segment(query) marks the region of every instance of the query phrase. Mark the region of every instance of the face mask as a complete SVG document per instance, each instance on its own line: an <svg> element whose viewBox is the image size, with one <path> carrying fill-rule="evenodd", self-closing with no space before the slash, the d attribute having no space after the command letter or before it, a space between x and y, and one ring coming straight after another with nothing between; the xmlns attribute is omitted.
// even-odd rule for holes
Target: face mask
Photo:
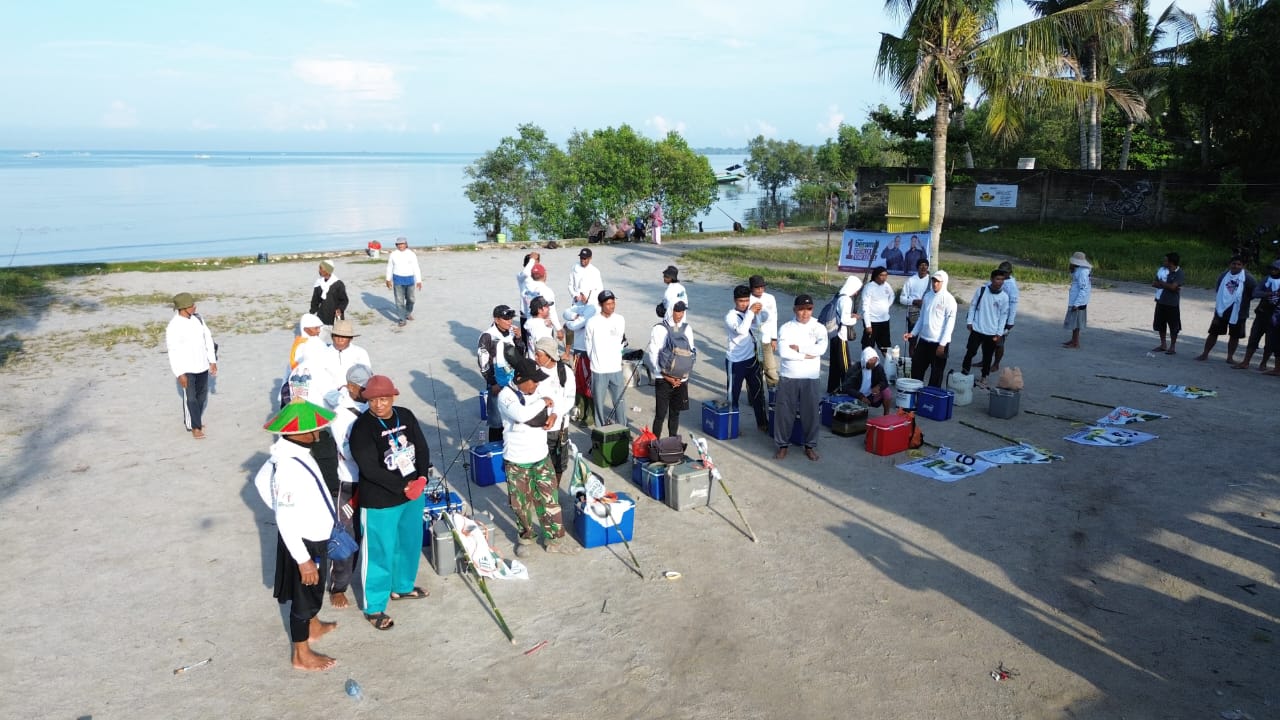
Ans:
<svg viewBox="0 0 1280 720"><path fill-rule="evenodd" d="M338 448L334 437L329 430L325 429L320 432L316 441L311 444L310 449L311 454L317 461L330 460L335 460L338 456Z"/></svg>

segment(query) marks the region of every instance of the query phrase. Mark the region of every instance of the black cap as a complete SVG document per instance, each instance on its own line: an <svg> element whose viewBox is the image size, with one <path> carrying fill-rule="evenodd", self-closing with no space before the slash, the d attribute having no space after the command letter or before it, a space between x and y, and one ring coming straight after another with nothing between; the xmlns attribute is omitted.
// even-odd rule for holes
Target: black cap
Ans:
<svg viewBox="0 0 1280 720"><path fill-rule="evenodd" d="M504 304L494 307L493 312L493 316L496 320L498 318L507 319L513 319L516 314L515 310Z"/></svg>
<svg viewBox="0 0 1280 720"><path fill-rule="evenodd" d="M673 280L676 280L678 277L678 268L672 265L664 269L662 273L664 277L669 277Z"/></svg>
<svg viewBox="0 0 1280 720"><path fill-rule="evenodd" d="M766 285L765 279L760 275L754 275L749 278L749 287L753 289L760 287L765 287Z"/></svg>
<svg viewBox="0 0 1280 720"><path fill-rule="evenodd" d="M519 384L528 381L540 382L546 379L547 375L540 369L536 362L528 358L519 358L514 364L513 368L514 372L514 383Z"/></svg>
<svg viewBox="0 0 1280 720"><path fill-rule="evenodd" d="M672 312L683 312L687 311L687 304L683 301L677 301L672 308Z"/></svg>
<svg viewBox="0 0 1280 720"><path fill-rule="evenodd" d="M598 295L598 304L602 304L608 300L612 300L616 298L613 292L609 290L602 290Z"/></svg>
<svg viewBox="0 0 1280 720"><path fill-rule="evenodd" d="M582 248L578 254L580 258L588 257L592 257L592 250L589 248Z"/></svg>
<svg viewBox="0 0 1280 720"><path fill-rule="evenodd" d="M548 307L553 304L545 298L541 296L535 296L530 302L530 312L535 313L545 307Z"/></svg>
<svg viewBox="0 0 1280 720"><path fill-rule="evenodd" d="M808 294L800 294L795 298L794 307L798 308L807 306L811 308L814 304L813 298Z"/></svg>
<svg viewBox="0 0 1280 720"><path fill-rule="evenodd" d="M737 299L748 298L750 295L750 289L745 285L737 285L733 291L733 296L735 300Z"/></svg>

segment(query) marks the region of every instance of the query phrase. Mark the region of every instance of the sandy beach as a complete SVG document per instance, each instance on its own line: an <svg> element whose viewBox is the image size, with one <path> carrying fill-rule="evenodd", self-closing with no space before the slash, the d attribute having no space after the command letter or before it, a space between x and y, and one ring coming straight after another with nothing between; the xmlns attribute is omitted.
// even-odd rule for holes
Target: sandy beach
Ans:
<svg viewBox="0 0 1280 720"><path fill-rule="evenodd" d="M276 528L251 483L274 438L260 428L274 407L297 317L308 308L315 259L206 272L124 273L61 281L53 303L0 326L23 350L0 365L11 400L0 409L0 532L12 557L0 623L0 716L16 718L283 718L432 716L446 718L1214 718L1236 709L1258 719L1280 717L1280 580L1280 470L1276 469L1274 417L1280 379L1227 367L1224 337L1208 362L1195 362L1213 310L1210 290L1185 290L1178 355L1153 355L1151 288L1096 280L1081 350L1062 349L1065 286L1026 286L1004 363L1025 373L1021 409L1092 421L1106 409L1050 396L1163 412L1170 418L1133 427L1160 437L1135 448L1087 448L1062 439L1077 428L1066 420L1024 413L1007 420L988 417L983 392L945 423L921 419L926 441L971 454L1009 444L960 420L1064 455L1049 465L1006 465L956 483L942 483L897 470L908 457L865 453L863 438L820 433L818 463L795 452L780 462L746 410L742 437L710 446L759 542L751 543L731 505L717 488L709 506L679 513L637 493L628 464L601 470L609 488L638 496L633 544L643 580L620 545L589 549L574 557L534 556L528 581L489 581L517 643L506 642L476 587L458 575L439 578L424 558L418 578L432 597L390 607L397 627L378 633L353 608L320 613L341 625L315 646L339 661L329 673L301 673L290 668L286 620L271 596ZM487 246L473 250L421 251L424 280L414 323L397 328L381 260L338 257L360 343L427 427L433 458L477 511L492 513L497 548L508 555L515 537L503 486L468 488L458 448L482 441L475 347L496 303L515 303L520 247ZM700 356L682 428L700 433L701 403L723 394L724 317L739 279L684 269L679 259L690 243L595 246L595 262L615 294L633 348L646 344L666 265L681 265ZM180 401L162 346L168 296L191 291L222 349L203 442L183 431ZM542 251L550 285L562 296L577 248ZM648 387L628 390L633 426L651 421L654 395ZM1218 390L1218 397L1185 401L1146 383L1195 385ZM958 369L966 333L960 320L949 367ZM958 281L950 289L966 303L978 283ZM771 243L818 237L788 234L735 242ZM348 677L363 685L363 701L343 695ZM1001 665L1017 674L997 683L990 674ZM575 428L574 441L588 448L590 435Z"/></svg>

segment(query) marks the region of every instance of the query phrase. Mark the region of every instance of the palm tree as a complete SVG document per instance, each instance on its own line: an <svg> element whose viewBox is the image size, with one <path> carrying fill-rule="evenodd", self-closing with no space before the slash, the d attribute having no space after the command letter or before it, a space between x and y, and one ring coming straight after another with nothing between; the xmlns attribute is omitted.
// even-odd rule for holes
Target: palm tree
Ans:
<svg viewBox="0 0 1280 720"><path fill-rule="evenodd" d="M1107 90L1096 83L1077 81L1065 76L1061 48L1066 38L1087 36L1110 37L1119 28L1120 4L1119 0L1098 0L1044 17L1002 32L997 31L998 0L886 0L885 7L907 21L901 37L883 33L876 64L876 75L890 81L917 112L932 102L935 110L933 130L933 191L930 223L932 260L938 261L945 209L947 134L952 112L960 105L970 78L991 99L987 130L1014 140L1023 126L1021 109L1026 103L1055 104L1078 102ZM1132 108L1132 96L1118 90L1117 96Z"/></svg>
<svg viewBox="0 0 1280 720"><path fill-rule="evenodd" d="M1170 67L1178 61L1177 47L1159 48L1171 28L1180 34L1188 29L1188 16L1172 2L1153 23L1148 10L1148 0L1132 0L1133 5L1129 20L1133 42L1129 52L1121 61L1123 82L1142 101L1150 116L1162 105L1168 85ZM1127 170L1129 154L1134 130L1140 121L1130 116L1127 122L1117 169Z"/></svg>

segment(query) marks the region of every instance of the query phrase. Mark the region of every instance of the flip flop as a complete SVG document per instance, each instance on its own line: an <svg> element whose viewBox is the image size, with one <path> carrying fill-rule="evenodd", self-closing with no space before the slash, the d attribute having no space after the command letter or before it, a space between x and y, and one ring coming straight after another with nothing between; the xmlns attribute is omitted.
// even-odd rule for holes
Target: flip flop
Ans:
<svg viewBox="0 0 1280 720"><path fill-rule="evenodd" d="M393 600L418 599L423 599L429 596L429 592L425 589L420 587L414 587L413 590L407 593L390 593L390 599Z"/></svg>
<svg viewBox="0 0 1280 720"><path fill-rule="evenodd" d="M384 613L380 612L373 614L365 614L364 617L375 629L383 631L391 629L394 625L394 621Z"/></svg>

